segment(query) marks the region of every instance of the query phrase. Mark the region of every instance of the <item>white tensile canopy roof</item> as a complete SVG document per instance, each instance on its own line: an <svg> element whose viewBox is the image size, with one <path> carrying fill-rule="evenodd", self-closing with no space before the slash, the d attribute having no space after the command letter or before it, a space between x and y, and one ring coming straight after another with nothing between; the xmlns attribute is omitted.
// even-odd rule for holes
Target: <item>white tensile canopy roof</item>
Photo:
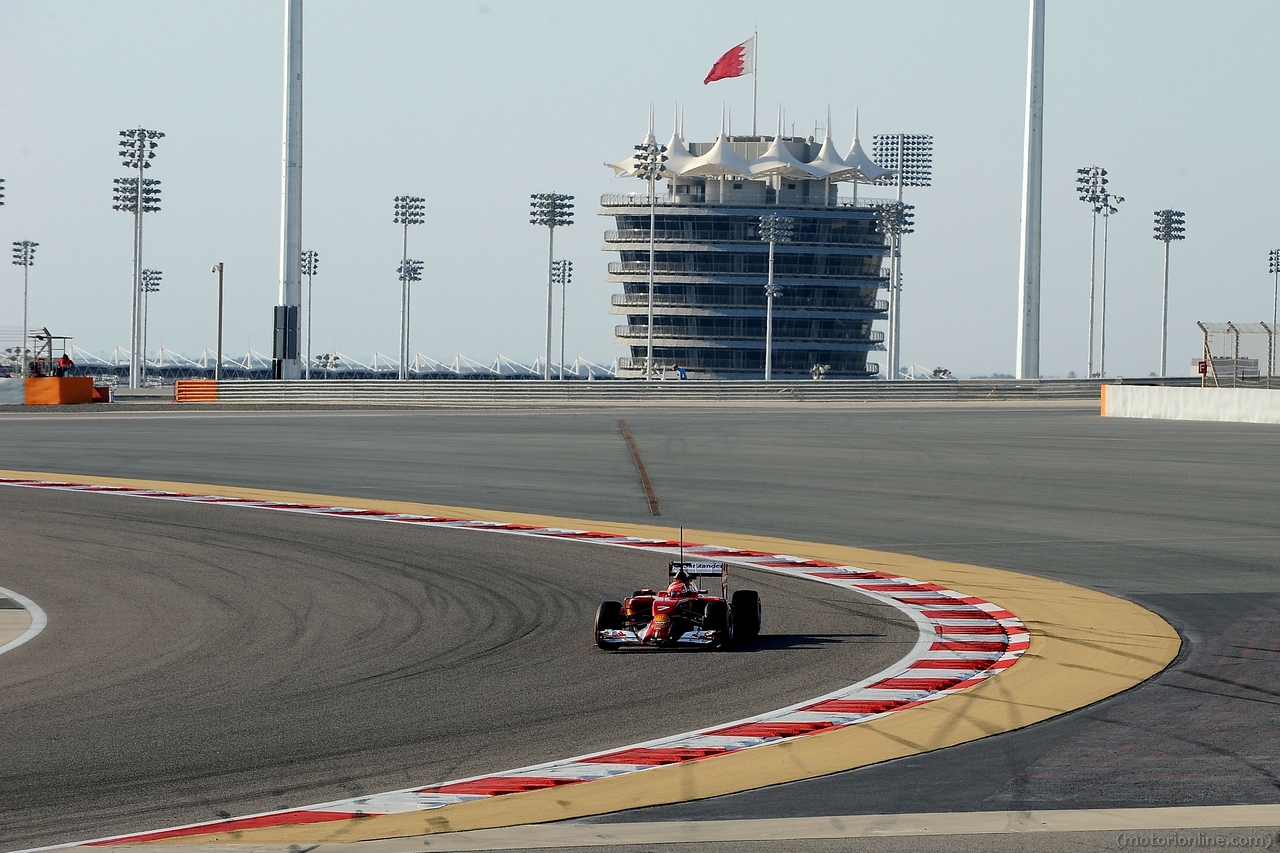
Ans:
<svg viewBox="0 0 1280 853"><path fill-rule="evenodd" d="M811 161L805 165L808 169L831 181L856 181L866 179L861 171L845 162L840 156L828 132L817 156Z"/></svg>
<svg viewBox="0 0 1280 853"><path fill-rule="evenodd" d="M873 182L884 176L891 174L893 170L885 168L875 163L865 152L862 147L855 130L855 134L849 154L843 159L849 167L857 169L867 182Z"/></svg>
<svg viewBox="0 0 1280 853"><path fill-rule="evenodd" d="M772 175L793 178L807 178L824 177L824 175L815 170L810 169L794 157L783 142L781 135L776 135L762 156L751 161L749 165L750 173L754 178Z"/></svg>
<svg viewBox="0 0 1280 853"><path fill-rule="evenodd" d="M617 163L610 163L606 162L605 165L613 169L616 177L634 177L637 164L635 153L624 160ZM650 129L644 141L643 145L647 145L656 141L652 129L652 117L651 119Z"/></svg>
<svg viewBox="0 0 1280 853"><path fill-rule="evenodd" d="M677 173L681 176L721 177L728 176L751 176L751 166L746 159L733 150L726 135L722 132L717 138L711 149L704 154L690 161L684 171Z"/></svg>
<svg viewBox="0 0 1280 853"><path fill-rule="evenodd" d="M664 165L664 170L670 175L678 176L683 174L695 158L689 150L685 142L677 131L673 133L667 145L665 154L667 159Z"/></svg>
<svg viewBox="0 0 1280 853"><path fill-rule="evenodd" d="M830 136L830 116L828 116L828 129L820 150L811 162L805 163L797 159L786 146L781 133L777 134L762 156L749 161L734 150L725 131L721 132L710 149L700 156L693 156L678 129L674 131L666 147L662 176L666 178L679 177L763 177L770 176L870 183L893 173L892 169L885 168L876 163L866 154L858 138L856 123L853 141L848 156L840 156ZM635 177L637 162L634 154L623 161L605 164L614 170L616 177ZM655 141L651 114L650 128L643 144L650 144Z"/></svg>

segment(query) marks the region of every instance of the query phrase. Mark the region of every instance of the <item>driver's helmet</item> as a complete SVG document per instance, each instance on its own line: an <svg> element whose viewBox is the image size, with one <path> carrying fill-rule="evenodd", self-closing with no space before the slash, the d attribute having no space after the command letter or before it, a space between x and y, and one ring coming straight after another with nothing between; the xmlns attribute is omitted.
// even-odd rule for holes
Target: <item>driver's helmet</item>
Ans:
<svg viewBox="0 0 1280 853"><path fill-rule="evenodd" d="M680 568L675 575L668 589L668 594L687 594L692 591L693 583L693 578L684 568Z"/></svg>

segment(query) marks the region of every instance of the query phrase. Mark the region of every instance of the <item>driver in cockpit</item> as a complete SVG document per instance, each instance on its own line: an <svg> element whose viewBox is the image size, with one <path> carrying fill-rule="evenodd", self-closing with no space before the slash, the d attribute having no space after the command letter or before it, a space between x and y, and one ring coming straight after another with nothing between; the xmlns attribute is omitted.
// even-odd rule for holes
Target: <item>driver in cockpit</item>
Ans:
<svg viewBox="0 0 1280 853"><path fill-rule="evenodd" d="M697 588L693 581L693 578L683 567L678 569L671 583L665 593L667 597L674 598L681 598L691 596L697 594Z"/></svg>

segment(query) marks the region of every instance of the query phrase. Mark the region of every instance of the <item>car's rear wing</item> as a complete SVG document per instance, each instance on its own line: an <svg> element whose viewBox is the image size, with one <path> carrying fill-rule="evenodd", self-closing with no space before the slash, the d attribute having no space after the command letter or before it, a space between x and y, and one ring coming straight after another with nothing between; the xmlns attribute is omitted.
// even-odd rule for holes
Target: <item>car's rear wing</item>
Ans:
<svg viewBox="0 0 1280 853"><path fill-rule="evenodd" d="M705 577L720 577L722 582L722 594L727 600L728 594L727 563L721 562L696 562L674 561L669 564L669 576L673 577L682 569L689 575L696 578Z"/></svg>

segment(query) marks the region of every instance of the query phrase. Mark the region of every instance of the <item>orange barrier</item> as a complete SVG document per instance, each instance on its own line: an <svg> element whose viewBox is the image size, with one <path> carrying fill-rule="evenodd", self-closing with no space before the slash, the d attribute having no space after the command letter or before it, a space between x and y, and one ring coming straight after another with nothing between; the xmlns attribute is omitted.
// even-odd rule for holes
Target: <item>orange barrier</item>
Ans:
<svg viewBox="0 0 1280 853"><path fill-rule="evenodd" d="M177 380L175 384L175 402L179 403L188 402L216 402L218 398L218 382L211 380Z"/></svg>
<svg viewBox="0 0 1280 853"><path fill-rule="evenodd" d="M94 394L92 377L41 377L39 378L26 378L24 383L25 403L31 405L86 404L92 402Z"/></svg>

